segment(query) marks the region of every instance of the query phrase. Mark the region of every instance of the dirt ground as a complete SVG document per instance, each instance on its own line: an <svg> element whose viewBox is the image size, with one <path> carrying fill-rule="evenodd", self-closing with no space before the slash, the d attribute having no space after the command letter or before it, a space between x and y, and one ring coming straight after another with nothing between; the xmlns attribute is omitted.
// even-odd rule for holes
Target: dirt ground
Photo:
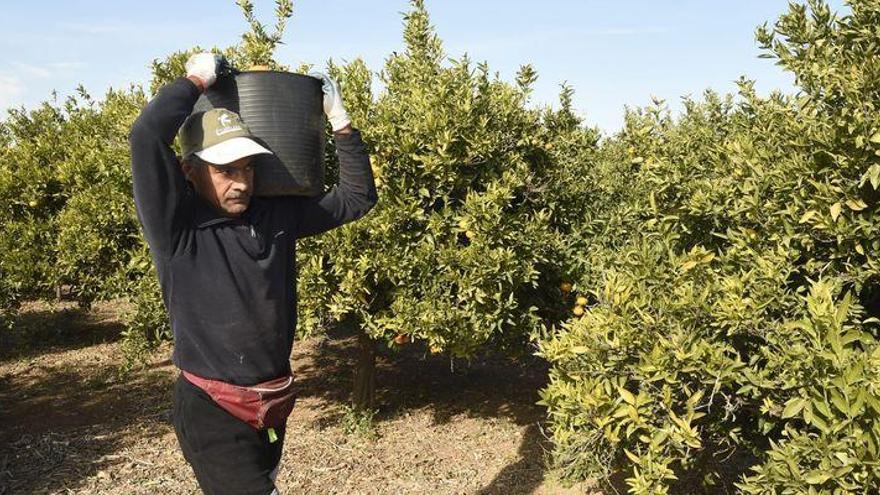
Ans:
<svg viewBox="0 0 880 495"><path fill-rule="evenodd" d="M351 335L335 334L296 342L291 360L301 397L289 421L278 487L285 494L470 494L489 495L598 493L584 486L565 488L554 482L545 467L545 452L549 446L542 429L543 409L534 404L546 374L542 363L531 358L517 363L504 358L485 358L470 364L456 360L453 371L447 357L427 355L416 346L381 358L377 375L379 412L375 421L375 437L344 433L343 418L352 376L355 340ZM150 366L121 382L117 374L120 361L118 303L104 303L87 312L68 305L35 304L26 308L17 331L0 337L0 495L42 493L159 494L200 493L190 469L180 454L168 416L175 370L169 361L170 346L157 351Z"/></svg>

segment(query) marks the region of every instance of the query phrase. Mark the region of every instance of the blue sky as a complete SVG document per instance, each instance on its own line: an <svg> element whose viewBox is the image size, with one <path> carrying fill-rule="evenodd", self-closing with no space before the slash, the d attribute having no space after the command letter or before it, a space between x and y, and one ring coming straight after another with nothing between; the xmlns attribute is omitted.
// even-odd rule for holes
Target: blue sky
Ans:
<svg viewBox="0 0 880 495"><path fill-rule="evenodd" d="M775 88L793 92L793 80L770 60L757 58L759 52L754 39L754 28L786 11L788 0L682 0L668 1L620 0L616 2L587 0L502 1L425 0L448 55L456 58L467 52L475 61L484 61L505 80L512 80L519 65L530 62L538 71L533 103L555 104L561 83L566 80L575 90L575 108L589 122L611 133L621 126L624 106L648 105L652 96L664 98L676 109L681 95L698 95L707 88L730 92L740 74L757 80L757 87L763 94ZM0 28L0 109L23 105L29 108L48 98L54 88L62 97L73 92L81 82L93 96L100 97L107 88L148 82L150 60L190 46L226 46L236 43L246 25L234 0L137 1L45 0L37 2L5 2ZM322 67L328 58L349 60L361 55L375 72L380 69L386 56L402 47L402 14L408 7L407 0L294 0L294 14L275 59L293 65L306 61ZM265 22L273 21L274 0L254 0L258 17ZM830 0L833 7L842 10L843 0Z"/></svg>

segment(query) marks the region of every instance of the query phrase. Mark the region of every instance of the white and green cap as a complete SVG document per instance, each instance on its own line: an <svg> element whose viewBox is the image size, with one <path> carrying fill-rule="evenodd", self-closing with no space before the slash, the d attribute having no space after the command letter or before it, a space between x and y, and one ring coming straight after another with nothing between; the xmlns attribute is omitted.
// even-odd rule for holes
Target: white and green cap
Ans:
<svg viewBox="0 0 880 495"><path fill-rule="evenodd" d="M272 152L257 142L247 126L237 113L223 108L215 108L210 110L197 112L189 116L179 130L179 136L184 160L194 154L210 164L225 165L245 157L260 154L272 154Z"/></svg>

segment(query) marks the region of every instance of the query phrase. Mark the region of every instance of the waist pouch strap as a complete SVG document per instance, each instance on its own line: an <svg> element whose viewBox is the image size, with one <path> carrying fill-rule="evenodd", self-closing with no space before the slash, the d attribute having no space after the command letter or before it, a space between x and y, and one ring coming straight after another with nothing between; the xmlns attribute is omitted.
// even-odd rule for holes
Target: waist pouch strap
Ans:
<svg viewBox="0 0 880 495"><path fill-rule="evenodd" d="M265 428L277 428L284 424L293 409L296 397L293 385L293 375L288 375L251 386L240 386L221 381L204 378L182 370L183 376L194 385L206 392L216 404L235 417L249 424L256 429L261 430Z"/></svg>

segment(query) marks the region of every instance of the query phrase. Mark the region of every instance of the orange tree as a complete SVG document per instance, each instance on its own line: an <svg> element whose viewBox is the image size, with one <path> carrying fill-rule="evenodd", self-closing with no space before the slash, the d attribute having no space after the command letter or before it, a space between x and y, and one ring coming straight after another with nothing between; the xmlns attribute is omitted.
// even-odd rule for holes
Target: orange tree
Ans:
<svg viewBox="0 0 880 495"><path fill-rule="evenodd" d="M614 472L625 471L630 493L849 493L872 493L880 483L880 327L880 221L880 127L876 115L880 104L877 30L880 6L876 1L852 1L852 14L836 18L822 1L811 1L807 6L793 4L774 26L761 28L757 36L766 53L795 75L801 92L794 96L757 97L751 82L743 80L736 98L707 94L703 101L687 101L682 117L673 120L661 104L629 113L623 132L604 143L587 175L596 192L583 206L582 234L577 236L587 267L577 275L575 289L589 293L584 313L543 336L539 352L552 363L550 382L541 395L548 408L556 463L566 477L609 479Z"/></svg>
<svg viewBox="0 0 880 495"><path fill-rule="evenodd" d="M12 109L0 126L4 144L0 156L0 196L6 206L0 214L0 247L0 305L8 315L22 299L52 298L60 286L66 287L71 297L86 307L96 299L123 295L142 274L130 261L139 244L134 211L128 199L131 186L128 171L127 133L128 127L145 101L143 93L135 89L109 90L102 101L96 103L82 87L62 104L50 101L31 111Z"/></svg>
<svg viewBox="0 0 880 495"><path fill-rule="evenodd" d="M342 67L331 64L330 71L341 83L350 114L368 142L380 200L366 218L317 238L304 240L298 249L300 333L319 332L328 322L345 320L360 330L361 357L356 372L353 406L369 410L373 401L375 344L391 347L418 344L433 352L466 358L489 348L517 354L527 350L528 336L562 314L547 300L559 298L559 275L554 258L558 237L551 183L556 173L553 144L579 129L568 104L558 112L528 108L530 86L537 76L529 65L521 68L513 85L491 77L485 64L474 65L467 57L447 59L421 0L414 0L405 16L404 50L389 57L379 75L383 89L374 95L370 86L374 76L359 59Z"/></svg>
<svg viewBox="0 0 880 495"><path fill-rule="evenodd" d="M52 293L54 284L48 282L51 264L52 215L60 208L57 204L48 205L46 200L56 195L61 186L52 180L51 164L54 163L57 148L49 137L58 133L64 122L62 110L47 103L29 113L22 110L11 110L1 126L4 146L0 150L0 195L5 206L0 212L0 222L3 226L0 236L0 303L4 315L10 316L22 299L43 296Z"/></svg>

